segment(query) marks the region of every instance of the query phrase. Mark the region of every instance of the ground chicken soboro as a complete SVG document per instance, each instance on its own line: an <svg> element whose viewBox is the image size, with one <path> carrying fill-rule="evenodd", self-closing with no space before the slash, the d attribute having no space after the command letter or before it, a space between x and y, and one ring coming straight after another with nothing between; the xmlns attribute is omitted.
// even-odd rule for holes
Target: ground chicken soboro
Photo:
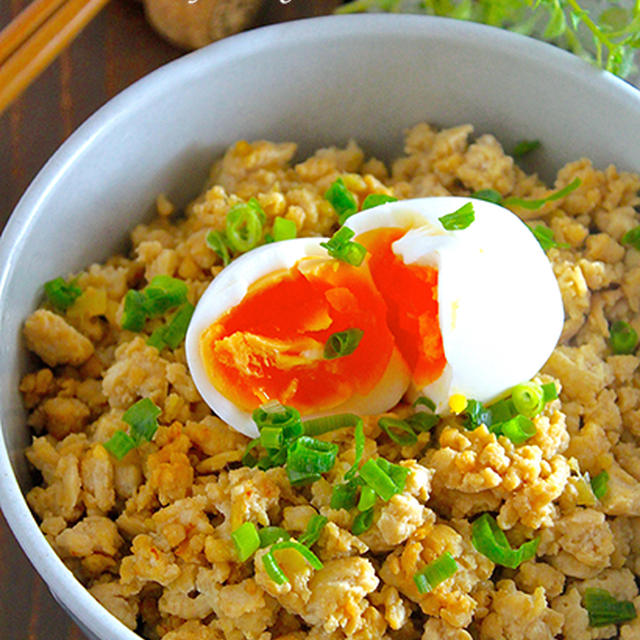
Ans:
<svg viewBox="0 0 640 640"><path fill-rule="evenodd" d="M455 417L444 420L412 446L398 447L378 428L376 418L365 418L365 459L378 454L409 468L405 490L377 508L373 528L359 536L351 534L352 513L330 509L331 486L354 460L353 435L343 430L325 436L341 446L335 470L306 490L292 489L282 467L264 471L242 467L240 462L247 440L214 417L198 395L187 370L183 348L157 350L145 341L160 319L147 322L146 333L136 334L120 329L123 300L128 288L142 288L156 275L165 274L185 280L193 304L223 266L204 240L209 230L222 230L231 205L256 196L270 221L279 215L295 222L299 235L328 235L337 226L336 214L322 194L339 175L361 202L370 193L392 194L399 198L468 194L490 188L504 195L539 199L550 191L535 175L526 175L490 134L473 139L469 124L440 131L422 123L407 132L405 154L388 169L378 160L368 159L353 141L343 149L324 149L296 164L294 143L238 142L214 165L207 188L180 216L163 196L157 200L158 218L133 230L131 252L75 275L83 295L63 314L40 308L25 322L26 345L42 359L44 368L24 376L21 387L35 439L26 454L43 479L27 496L49 542L90 592L127 626L152 640L285 640L354 638L518 640L640 638L640 621L600 628L591 628L581 597L587 587L604 587L615 597L640 603L637 577L640 571L640 374L636 355L613 355L608 343L610 323L624 319L640 332L640 251L620 243L625 232L638 225L640 177L578 160L560 169L554 187L561 188L579 176L582 184L573 193L536 211L516 210L528 223L549 226L561 246L548 252L561 288L566 315L562 340L539 376L542 381L556 380L562 394L535 419L537 434L520 446L483 428L468 432ZM330 520L313 548L325 567L315 572L292 550L277 551L278 562L292 580L279 586L265 573L260 550L246 563L237 563L230 535L242 522L281 526L297 537L316 513ZM513 570L498 567L472 547L470 523L475 514L492 511L514 546L539 535L537 556ZM117 461L101 445L122 426L123 411L145 396L162 410L156 438ZM459 571L428 594L418 594L412 575L447 549L457 559ZM584 473L593 477L605 469L610 477L607 491L600 501L585 491ZM399 405L395 414L403 418L409 409Z"/></svg>

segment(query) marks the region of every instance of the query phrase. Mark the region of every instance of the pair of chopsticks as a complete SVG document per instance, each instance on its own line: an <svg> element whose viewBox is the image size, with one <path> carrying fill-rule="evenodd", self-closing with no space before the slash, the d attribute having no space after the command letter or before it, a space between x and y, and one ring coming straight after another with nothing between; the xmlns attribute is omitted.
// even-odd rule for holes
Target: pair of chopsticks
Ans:
<svg viewBox="0 0 640 640"><path fill-rule="evenodd" d="M100 10L106 5L109 0L35 0L16 17L0 34L0 113L29 86L72 41Z"/></svg>

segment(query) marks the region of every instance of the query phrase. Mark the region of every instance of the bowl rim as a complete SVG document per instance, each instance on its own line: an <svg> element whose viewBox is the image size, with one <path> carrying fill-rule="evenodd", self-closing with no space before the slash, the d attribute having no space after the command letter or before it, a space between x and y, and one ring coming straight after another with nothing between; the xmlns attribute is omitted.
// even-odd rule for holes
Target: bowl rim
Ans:
<svg viewBox="0 0 640 640"><path fill-rule="evenodd" d="M620 78L598 69L571 53L544 42L494 27L447 18L405 14L359 14L355 15L335 15L307 18L260 27L229 37L167 63L137 81L107 102L84 122L58 149L37 174L15 207L0 238L0 305L5 295L7 284L15 268L21 246L54 186L82 157L85 150L100 142L102 134L127 115L128 108L139 101L148 102L165 92L167 87L176 88L231 60L242 58L266 47L279 47L301 41L311 43L337 37L352 37L354 33L369 36L410 35L416 37L448 37L453 41L470 38L489 49L504 50L517 48L519 57L541 59L547 64L560 64L567 74L580 74L589 83L603 84L635 101L640 115L640 91ZM18 484L9 455L0 416L0 507L13 534L36 571L65 610L97 637L125 640L140 640L140 636L129 629L97 601L64 564L44 537Z"/></svg>

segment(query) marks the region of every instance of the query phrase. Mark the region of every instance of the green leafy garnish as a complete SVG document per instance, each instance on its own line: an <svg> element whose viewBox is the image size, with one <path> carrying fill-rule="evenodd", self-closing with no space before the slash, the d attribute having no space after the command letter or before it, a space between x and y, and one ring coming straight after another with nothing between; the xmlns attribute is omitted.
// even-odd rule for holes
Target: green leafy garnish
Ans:
<svg viewBox="0 0 640 640"><path fill-rule="evenodd" d="M324 194L324 198L332 205L338 216L339 224L342 226L347 219L358 211L358 205L356 197L347 188L342 178L337 178L330 186Z"/></svg>
<svg viewBox="0 0 640 640"><path fill-rule="evenodd" d="M356 350L364 334L364 330L357 328L351 328L344 331L334 333L326 340L324 351L324 359L334 359L350 355Z"/></svg>
<svg viewBox="0 0 640 640"><path fill-rule="evenodd" d="M57 310L64 311L73 305L76 300L82 293L82 289L73 283L74 281L69 282L65 281L61 276L45 283L44 286L45 295L52 306Z"/></svg>
<svg viewBox="0 0 640 640"><path fill-rule="evenodd" d="M227 266L230 262L230 257L228 245L224 232L212 230L208 232L205 238L205 241L208 247L212 249L221 259L223 263L223 266Z"/></svg>
<svg viewBox="0 0 640 640"><path fill-rule="evenodd" d="M452 213L441 217L439 219L444 229L449 231L456 230L462 230L467 228L471 225L475 218L475 215L472 203L468 202Z"/></svg>
<svg viewBox="0 0 640 640"><path fill-rule="evenodd" d="M102 445L117 459L122 459L127 453L145 441L151 441L157 430L158 426L157 418L162 411L149 398L143 398L127 409L122 416L121 420L129 425L129 434L122 430L117 430L111 438Z"/></svg>
<svg viewBox="0 0 640 640"><path fill-rule="evenodd" d="M446 17L482 23L502 28L550 42L574 53L599 67L622 77L626 77L634 70L633 55L640 47L640 3L636 1L626 8L613 2L596 16L596 9L588 10L578 0L470 0L363 0L355 0L340 7L337 13L350 13L368 11L407 12Z"/></svg>
<svg viewBox="0 0 640 640"><path fill-rule="evenodd" d="M505 199L500 203L504 206L517 206L529 210L536 210L548 203L564 198L579 187L581 183L580 178L575 178L572 182L563 188L553 192L544 198L536 199L526 199L515 197L510 197Z"/></svg>
<svg viewBox="0 0 640 640"><path fill-rule="evenodd" d="M438 585L454 575L458 568L457 564L450 552L446 551L433 561L415 574L413 579L420 594L425 594L435 589Z"/></svg>
<svg viewBox="0 0 640 640"><path fill-rule="evenodd" d="M592 478L590 482L593 493L595 497L599 500L603 498L607 491L608 487L608 482L610 477L607 471L603 471L598 474Z"/></svg>
<svg viewBox="0 0 640 640"><path fill-rule="evenodd" d="M379 206L383 204L397 201L397 198L384 194L369 194L364 200L361 209L363 211L375 207Z"/></svg>
<svg viewBox="0 0 640 640"><path fill-rule="evenodd" d="M612 324L610 330L609 343L614 354L632 354L635 350L638 343L638 334L627 322L621 321L617 321Z"/></svg>
<svg viewBox="0 0 640 640"><path fill-rule="evenodd" d="M640 251L640 225L624 233L621 239L622 244L631 246Z"/></svg>
<svg viewBox="0 0 640 640"><path fill-rule="evenodd" d="M342 227L335 232L329 241L320 243L320 246L325 248L330 256L354 266L359 266L363 261L367 252L364 246L352 240L356 233L347 227Z"/></svg>
<svg viewBox="0 0 640 640"><path fill-rule="evenodd" d="M258 245L262 239L263 227L266 217L264 212L260 204L256 198L252 197L245 203L239 203L231 207L227 214L226 221L226 239L228 243L236 252L241 253L249 251Z"/></svg>
<svg viewBox="0 0 640 640"><path fill-rule="evenodd" d="M552 248L567 248L571 245L567 243L558 243L555 239L553 230L541 224L535 226L532 230L533 235L535 236L543 250L546 252Z"/></svg>
<svg viewBox="0 0 640 640"><path fill-rule="evenodd" d="M519 158L524 156L539 148L541 144L539 140L521 140L516 144L510 154L515 158Z"/></svg>
<svg viewBox="0 0 640 640"><path fill-rule="evenodd" d="M600 627L632 621L638 616L633 602L624 600L618 600L611 595L608 591L600 588L586 588L583 597L583 605L588 612L589 620L589 625L593 627Z"/></svg>
<svg viewBox="0 0 640 640"><path fill-rule="evenodd" d="M472 544L477 551L495 563L513 569L517 568L520 564L529 560L535 556L540 539L536 538L523 544L516 549L512 548L504 532L498 525L494 517L487 513L484 513L472 523Z"/></svg>

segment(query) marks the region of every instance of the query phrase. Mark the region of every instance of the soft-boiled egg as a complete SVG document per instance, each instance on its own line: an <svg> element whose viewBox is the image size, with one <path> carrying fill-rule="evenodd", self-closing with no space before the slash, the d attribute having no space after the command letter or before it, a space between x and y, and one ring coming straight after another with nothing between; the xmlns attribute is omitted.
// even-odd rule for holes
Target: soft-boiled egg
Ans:
<svg viewBox="0 0 640 640"><path fill-rule="evenodd" d="M368 264L374 281L388 307L388 322L401 353L411 370L409 401L423 394L435 402L437 412L447 412L450 398L460 395L484 402L494 399L515 385L534 376L550 355L561 333L564 317L561 295L548 258L527 226L514 214L501 206L481 200L453 197L439 197L392 202L353 216L345 224L357 234L354 239L367 247L370 254ZM466 229L447 231L438 219L455 211L472 201L475 219Z"/></svg>
<svg viewBox="0 0 640 640"><path fill-rule="evenodd" d="M366 266L356 267L330 257L321 245L322 239L303 238L266 245L241 256L221 272L207 289L198 303L186 336L186 354L192 377L203 398L221 418L246 435L258 436L251 414L254 409L271 401L293 406L307 417L339 412L376 413L389 409L401 399L409 382L409 370L396 346L387 324L385 303L375 287ZM353 353L342 357L325 358L325 346L331 335L351 329L362 330L361 338Z"/></svg>
<svg viewBox="0 0 640 640"><path fill-rule="evenodd" d="M305 417L352 411L366 416L390 410L405 394L410 401L424 394L434 401L438 412L448 412L452 397L471 398L485 402L498 397L514 385L529 379L540 369L557 343L563 325L563 309L559 289L548 259L528 227L511 212L493 203L465 198L439 197L392 202L349 217L347 225L369 252L363 264L357 267L330 257L319 239L308 238L282 241L255 249L235 260L216 277L200 299L186 335L186 354L192 377L203 398L222 419L249 436L259 435L251 416L254 409L273 400L296 408ZM325 347L331 335L355 329L361 338L354 349L342 357L326 358ZM475 219L466 229L445 230L439 218L453 212L472 201Z"/></svg>

